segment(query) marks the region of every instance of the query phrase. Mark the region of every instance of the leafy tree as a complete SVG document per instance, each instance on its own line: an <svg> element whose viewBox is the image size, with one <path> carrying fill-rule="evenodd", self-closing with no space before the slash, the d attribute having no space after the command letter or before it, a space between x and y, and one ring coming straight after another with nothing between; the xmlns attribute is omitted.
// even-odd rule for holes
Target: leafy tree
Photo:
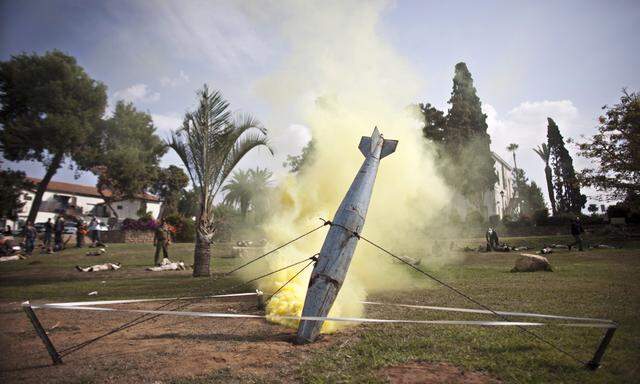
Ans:
<svg viewBox="0 0 640 384"><path fill-rule="evenodd" d="M98 176L97 189L117 219L117 213L112 206L113 202L125 200L144 193L146 189L150 188L157 174L159 160L166 151L166 146L156 134L152 119L148 113L137 111L133 104L118 101L113 115L102 123L92 144L93 150L92 154L78 162L85 168L90 170Z"/></svg>
<svg viewBox="0 0 640 384"><path fill-rule="evenodd" d="M38 185L28 217L29 222L35 220L44 193L50 181L67 157L75 161L88 149L88 144L92 141L105 109L107 100L106 87L101 83L91 79L77 63L74 58L59 51L51 51L41 56L34 54L23 54L12 56L9 61L0 62L0 127L0 147L6 159L14 161L39 161L47 170L42 180Z"/></svg>
<svg viewBox="0 0 640 384"><path fill-rule="evenodd" d="M301 154L296 156L288 155L286 160L283 164L283 166L289 168L290 173L296 173L303 169L303 167L313 161L313 157L315 150L315 143L312 138L303 148Z"/></svg>
<svg viewBox="0 0 640 384"><path fill-rule="evenodd" d="M625 200L633 204L633 196L640 196L640 94L624 90L619 103L611 107L604 105L605 115L600 118L599 132L583 143L579 143L580 155L592 160L597 165L593 168L588 168L582 171L581 178L586 185L592 186L605 193L608 200ZM640 205L638 201L636 200L634 205Z"/></svg>
<svg viewBox="0 0 640 384"><path fill-rule="evenodd" d="M549 166L550 158L550 151L549 147L546 143L542 143L538 148L533 149L539 156L545 164L545 174L548 194L553 215L556 216L556 202L554 192L552 173L551 167Z"/></svg>
<svg viewBox="0 0 640 384"><path fill-rule="evenodd" d="M19 200L23 190L27 190L34 187L33 183L25 178L25 173L21 171L5 170L0 170L0 217L16 220L18 211L23 207L25 203Z"/></svg>
<svg viewBox="0 0 640 384"><path fill-rule="evenodd" d="M589 204L587 208L588 211L594 216L596 215L598 211L598 207L597 204Z"/></svg>
<svg viewBox="0 0 640 384"><path fill-rule="evenodd" d="M199 191L195 189L189 190L183 189L180 193L177 207L178 213L184 217L191 218L195 217L198 213L199 195Z"/></svg>
<svg viewBox="0 0 640 384"><path fill-rule="evenodd" d="M179 203L181 192L185 189L189 182L188 177L182 169L174 165L170 165L168 168L160 169L157 174L155 179L151 187L151 191L159 196L163 201L163 210L162 217L164 217L178 213L178 201ZM193 215L186 217L192 217Z"/></svg>
<svg viewBox="0 0 640 384"><path fill-rule="evenodd" d="M258 121L249 115L234 116L229 109L229 105L220 92L211 92L206 85L199 92L199 106L195 111L186 113L182 129L173 133L168 145L178 154L185 166L194 187L198 187L199 209L196 222L196 241L194 255L194 276L210 276L210 247L217 225L214 215L214 199L237 164L248 152L257 147L264 146L272 153L266 138L266 129L262 127Z"/></svg>
<svg viewBox="0 0 640 384"><path fill-rule="evenodd" d="M563 138L556 123L550 118L548 118L548 130L547 135L551 161L553 166L555 190L556 199L558 206L556 207L558 212L568 212L579 213L586 203L586 196L580 193L580 185L573 166L573 161L565 146Z"/></svg>
<svg viewBox="0 0 640 384"><path fill-rule="evenodd" d="M490 138L487 132L486 115L482 112L480 99L477 95L471 75L467 68L466 64L461 62L456 65L452 93L449 102L451 106L446 117L446 128L444 132L444 142L447 154L451 157L457 169L450 173L450 183L479 208L482 204L484 192L493 188L498 179L494 169L495 163L490 150Z"/></svg>
<svg viewBox="0 0 640 384"><path fill-rule="evenodd" d="M532 216L534 212L542 209L546 209L546 205L541 190L534 181L529 182L528 178L527 178L523 169L516 168L514 171L514 188L517 199L520 212L520 215Z"/></svg>
<svg viewBox="0 0 640 384"><path fill-rule="evenodd" d="M506 151L512 152L514 163L514 169L517 169L516 156L516 152L519 147L519 145L515 143L511 143L506 149L508 150Z"/></svg>
<svg viewBox="0 0 640 384"><path fill-rule="evenodd" d="M429 103L424 104L420 103L418 106L423 118L424 125L422 129L424 137L436 143L444 143L445 138L446 118L443 112L435 108Z"/></svg>

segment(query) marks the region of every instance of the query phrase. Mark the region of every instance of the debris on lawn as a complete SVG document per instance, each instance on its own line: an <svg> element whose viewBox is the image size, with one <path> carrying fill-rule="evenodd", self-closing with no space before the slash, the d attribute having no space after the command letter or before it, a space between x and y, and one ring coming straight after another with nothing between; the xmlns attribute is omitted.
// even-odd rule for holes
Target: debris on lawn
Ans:
<svg viewBox="0 0 640 384"><path fill-rule="evenodd" d="M562 249L569 249L569 246L564 244L553 244L549 247L553 248Z"/></svg>
<svg viewBox="0 0 640 384"><path fill-rule="evenodd" d="M553 253L553 250L552 249L548 247L546 247L542 248L539 252L541 254L549 254Z"/></svg>
<svg viewBox="0 0 640 384"><path fill-rule="evenodd" d="M609 245L603 244L598 244L591 246L588 248L599 249L617 249L617 247Z"/></svg>
<svg viewBox="0 0 640 384"><path fill-rule="evenodd" d="M406 256L402 255L400 256L399 256L401 260L412 265L418 265L422 262L418 259L416 259ZM395 263L400 263L402 262L398 260L394 260Z"/></svg>
<svg viewBox="0 0 640 384"><path fill-rule="evenodd" d="M97 291L93 291L89 293L88 292L88 296L93 296L98 295L98 292Z"/></svg>
<svg viewBox="0 0 640 384"><path fill-rule="evenodd" d="M187 269L183 261L174 262L167 258L164 258L160 266L150 267L146 268L147 272L148 271L158 272L165 271L186 270Z"/></svg>
<svg viewBox="0 0 640 384"><path fill-rule="evenodd" d="M516 260L515 265L511 272L524 272L547 271L552 271L552 269L547 258L546 257L532 254L523 254Z"/></svg>
<svg viewBox="0 0 640 384"><path fill-rule="evenodd" d="M108 263L94 265L92 266L82 267L78 265L75 267L78 271L83 272L94 272L110 270L116 271L120 269L122 267L120 263L115 262L117 263L106 262Z"/></svg>

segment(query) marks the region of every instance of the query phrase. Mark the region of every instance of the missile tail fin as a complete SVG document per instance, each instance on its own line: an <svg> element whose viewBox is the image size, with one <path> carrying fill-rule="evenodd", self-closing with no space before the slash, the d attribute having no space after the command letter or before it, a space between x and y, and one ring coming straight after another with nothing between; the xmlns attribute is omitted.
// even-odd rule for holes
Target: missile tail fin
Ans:
<svg viewBox="0 0 640 384"><path fill-rule="evenodd" d="M371 150L371 139L370 137L362 136L358 147L361 152L363 156L367 157Z"/></svg>
<svg viewBox="0 0 640 384"><path fill-rule="evenodd" d="M395 152L398 142L398 140L391 140L385 139L381 150L380 159L384 158L386 156Z"/></svg>

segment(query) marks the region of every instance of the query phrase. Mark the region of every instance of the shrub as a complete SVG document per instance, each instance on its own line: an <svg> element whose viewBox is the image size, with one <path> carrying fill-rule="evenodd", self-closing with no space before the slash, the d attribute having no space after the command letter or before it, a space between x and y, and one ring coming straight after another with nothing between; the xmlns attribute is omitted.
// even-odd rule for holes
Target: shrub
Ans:
<svg viewBox="0 0 640 384"><path fill-rule="evenodd" d="M158 228L160 224L155 220L151 219L143 218L136 220L127 218L122 222L121 229L126 230L154 230Z"/></svg>
<svg viewBox="0 0 640 384"><path fill-rule="evenodd" d="M607 209L607 215L609 218L616 217L627 217L629 213L629 208L622 204L619 203L615 205L610 205Z"/></svg>
<svg viewBox="0 0 640 384"><path fill-rule="evenodd" d="M478 211L472 211L467 214L466 218L466 222L468 225L479 226L484 226L485 222L485 220L482 214Z"/></svg>
<svg viewBox="0 0 640 384"><path fill-rule="evenodd" d="M540 226L548 224L549 218L549 212L547 208L543 208L538 210L534 211L533 216L533 221L534 221L536 225Z"/></svg>
<svg viewBox="0 0 640 384"><path fill-rule="evenodd" d="M500 218L499 215L493 215L489 216L489 222L491 226L495 228L496 227L498 226L500 222Z"/></svg>
<svg viewBox="0 0 640 384"><path fill-rule="evenodd" d="M171 226L175 227L174 237L175 242L193 242L195 239L195 222L191 218L187 218L180 215L176 213L177 214L172 214L165 217L165 221Z"/></svg>

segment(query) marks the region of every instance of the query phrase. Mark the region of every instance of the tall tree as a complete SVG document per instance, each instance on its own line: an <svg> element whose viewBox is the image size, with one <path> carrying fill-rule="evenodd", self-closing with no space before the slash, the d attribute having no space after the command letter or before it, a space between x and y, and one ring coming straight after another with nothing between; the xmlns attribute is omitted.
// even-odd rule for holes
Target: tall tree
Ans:
<svg viewBox="0 0 640 384"><path fill-rule="evenodd" d="M514 169L517 169L516 154L516 152L519 147L519 145L515 143L512 143L507 146L507 151L512 152L514 163Z"/></svg>
<svg viewBox="0 0 640 384"><path fill-rule="evenodd" d="M516 193L520 215L525 215L532 216L535 211L546 208L541 190L535 182L530 182L526 176L524 170L517 167L514 171L514 189Z"/></svg>
<svg viewBox="0 0 640 384"><path fill-rule="evenodd" d="M14 161L31 160L41 162L47 171L38 185L28 217L29 222L35 220L44 193L50 181L67 157L75 161L88 148L105 109L107 100L105 86L89 77L75 59L59 51L51 51L41 56L34 54L23 54L12 56L9 61L0 62L0 147L5 158Z"/></svg>
<svg viewBox="0 0 640 384"><path fill-rule="evenodd" d="M296 173L302 170L306 166L312 162L315 151L315 142L312 138L302 149L301 155L287 155L287 161L283 162L283 166L289 168L290 173Z"/></svg>
<svg viewBox="0 0 640 384"><path fill-rule="evenodd" d="M424 104L420 103L418 107L422 116L424 125L422 129L424 137L436 143L444 143L445 138L446 118L443 112L437 109L429 103Z"/></svg>
<svg viewBox="0 0 640 384"><path fill-rule="evenodd" d="M0 170L0 217L16 220L19 209L23 207L25 203L21 201L20 197L24 190L28 190L34 187L33 183L25 178L25 173L20 171L6 170Z"/></svg>
<svg viewBox="0 0 640 384"><path fill-rule="evenodd" d="M195 189L188 190L184 189L180 192L177 208L178 213L184 217L190 218L194 218L198 213L199 192Z"/></svg>
<svg viewBox="0 0 640 384"><path fill-rule="evenodd" d="M539 156L545 164L545 174L548 194L553 215L556 216L556 203L553 184L552 171L550 165L550 151L549 147L546 143L542 143L539 147L533 149Z"/></svg>
<svg viewBox="0 0 640 384"><path fill-rule="evenodd" d="M144 193L152 184L157 174L159 160L166 151L166 146L156 134L151 116L147 113L139 111L130 103L118 101L115 108L113 115L102 123L92 144L93 151L91 155L78 161L84 169L89 169L98 176L97 189L117 220L117 211L111 206L114 202L128 199Z"/></svg>
<svg viewBox="0 0 640 384"><path fill-rule="evenodd" d="M557 125L552 118L548 118L548 129L547 134L548 144L550 151L551 162L553 166L554 176L555 192L557 204L557 211L579 213L586 203L586 196L580 193L580 185L573 166L573 161L565 146L564 140Z"/></svg>
<svg viewBox="0 0 640 384"><path fill-rule="evenodd" d="M159 170L151 187L151 192L155 193L160 196L163 202L162 212L161 216L164 217L178 212L178 203L180 199L181 192L186 188L189 182L189 178L182 169L174 165L169 165L171 166Z"/></svg>
<svg viewBox="0 0 640 384"><path fill-rule="evenodd" d="M199 193L199 210L196 221L196 241L194 253L194 276L210 276L210 247L216 228L216 222L214 216L214 199L237 164L248 152L257 147L264 146L273 152L268 145L265 128L255 119L249 115L234 116L229 109L229 105L220 92L212 92L206 85L199 92L199 106L195 111L186 113L182 128L172 134L169 145L178 154L185 166L193 185Z"/></svg>
<svg viewBox="0 0 640 384"><path fill-rule="evenodd" d="M586 184L592 186L605 193L608 200L637 200L632 197L640 195L640 94L624 90L619 103L611 107L604 106L605 114L600 119L598 133L579 145L580 155L594 161L595 167L582 170L581 177ZM640 200L635 204L640 206Z"/></svg>
<svg viewBox="0 0 640 384"><path fill-rule="evenodd" d="M446 117L446 127L444 131L444 142L446 151L457 167L457 171L452 173L453 177L451 181L456 188L479 208L482 204L484 192L488 190L492 190L498 178L495 172L495 162L490 151L490 138L487 131L486 115L482 112L481 103L474 86L472 77L465 63L456 63L451 97L449 101L450 108Z"/></svg>

